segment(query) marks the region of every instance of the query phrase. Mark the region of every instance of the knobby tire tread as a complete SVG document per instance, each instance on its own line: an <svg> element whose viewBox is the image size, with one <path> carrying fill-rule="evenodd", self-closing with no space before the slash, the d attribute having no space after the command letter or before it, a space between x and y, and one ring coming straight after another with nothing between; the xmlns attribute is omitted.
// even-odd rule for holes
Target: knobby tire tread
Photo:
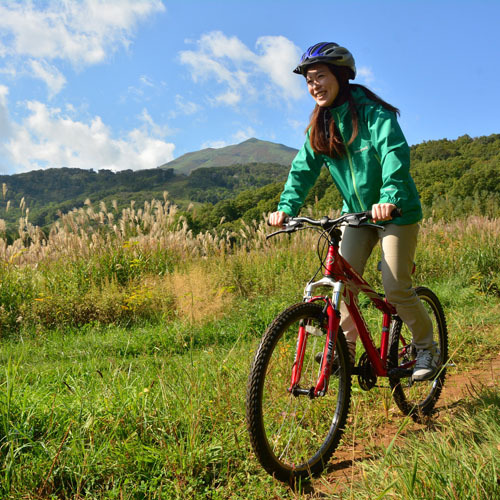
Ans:
<svg viewBox="0 0 500 500"><path fill-rule="evenodd" d="M401 386L401 379L395 378L389 376L389 382L393 393L393 397L397 405L403 414L411 416L415 422L420 422L432 414L443 388L446 375L446 365L448 361L448 335L445 315L438 297L429 289L425 287L417 287L415 290L418 296L426 298L434 313L437 324L437 331L434 338L438 340L438 345L441 351L442 359L442 367L436 379L436 383L433 387L431 396L418 404L408 400L404 391ZM389 359L390 367L397 367L399 362L398 355L400 343L400 335L403 324L401 319L397 318L392 326L389 341ZM423 382L415 382L420 385Z"/></svg>
<svg viewBox="0 0 500 500"><path fill-rule="evenodd" d="M336 430L327 444L322 446L321 458L314 463L301 467L290 467L278 459L270 448L264 427L262 412L262 404L263 390L267 367L273 352L281 337L290 325L302 317L319 318L323 313L323 302L320 306L318 303L300 303L292 305L277 316L268 327L256 352L248 380L246 405L247 409L247 425L253 449L265 470L274 477L280 480L291 484L299 480L306 480L312 476L318 475L325 467L338 445L344 430L349 410L351 390L351 375L346 340L340 328L337 337L336 353L344 359L341 363L345 370L345 385L338 390L343 392L342 407Z"/></svg>

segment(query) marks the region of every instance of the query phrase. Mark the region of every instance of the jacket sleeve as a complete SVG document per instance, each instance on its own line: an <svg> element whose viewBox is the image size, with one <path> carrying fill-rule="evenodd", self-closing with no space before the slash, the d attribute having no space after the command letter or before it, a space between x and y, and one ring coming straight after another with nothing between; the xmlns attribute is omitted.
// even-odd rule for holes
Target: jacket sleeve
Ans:
<svg viewBox="0 0 500 500"><path fill-rule="evenodd" d="M416 195L410 173L410 152L409 147L394 113L380 106L375 106L368 112L367 121L373 147L375 148L381 166L382 182L379 203L392 203L400 207L403 200L407 200Z"/></svg>
<svg viewBox="0 0 500 500"><path fill-rule="evenodd" d="M305 143L292 162L290 170L278 206L278 210L286 213L290 216L296 216L304 202L309 191L316 181L320 173L323 162L322 155L315 154L309 143L309 134L307 134Z"/></svg>

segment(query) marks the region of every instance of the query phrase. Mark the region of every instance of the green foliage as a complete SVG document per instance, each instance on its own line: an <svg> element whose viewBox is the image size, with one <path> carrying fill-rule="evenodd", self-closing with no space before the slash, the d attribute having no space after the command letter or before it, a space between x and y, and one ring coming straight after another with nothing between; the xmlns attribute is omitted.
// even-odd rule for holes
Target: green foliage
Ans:
<svg viewBox="0 0 500 500"><path fill-rule="evenodd" d="M0 266L0 329L2 336L11 331L17 331L23 320L21 312L27 304L32 304L36 295L36 286L37 280L36 273L30 269L21 269L4 264Z"/></svg>
<svg viewBox="0 0 500 500"><path fill-rule="evenodd" d="M170 291L164 287L161 278L172 272L174 264L172 253L155 249L151 251L130 251L126 248L119 248L115 251L97 254L91 259L64 260L40 264L37 269L5 264L0 267L0 330L4 336L10 336L30 325L39 328L56 328L64 326L80 326L93 323L112 324L126 324L163 319L173 315L173 298ZM148 281L144 278L148 276L154 276Z"/></svg>
<svg viewBox="0 0 500 500"><path fill-rule="evenodd" d="M492 217L500 217L500 135L494 134L487 137L471 138L465 135L454 141L443 140L425 142L411 148L412 171L422 202L425 216L449 221L469 215L485 215ZM220 201L197 210L196 217L186 214L190 228L197 232L205 230L229 228L236 229L240 228L239 219L249 223L253 220L260 220L262 214L275 210L282 188L282 183L270 184L270 189L253 189L239 194L234 198ZM315 213L324 214L340 209L342 200L327 170L323 169L316 183L308 194L304 204L305 209L313 207ZM199 170L191 173L210 188L212 181L224 190L222 179L217 179L216 173Z"/></svg>
<svg viewBox="0 0 500 500"><path fill-rule="evenodd" d="M359 499L390 498L420 499L427 498L455 498L477 500L498 498L500 491L498 472L500 468L500 451L498 447L498 435L500 435L500 393L498 385L488 388L472 388L472 398L465 402L459 402L458 409L444 417L436 428L427 430L419 434L408 433L403 447L387 449L384 463L374 462L363 465L363 480L353 491L354 497Z"/></svg>
<svg viewBox="0 0 500 500"><path fill-rule="evenodd" d="M473 139L468 136L463 136L454 141L443 140L426 142L411 147L412 173L424 206L425 215L449 220L469 214L499 216L500 198L500 134L493 135Z"/></svg>
<svg viewBox="0 0 500 500"><path fill-rule="evenodd" d="M8 224L9 242L16 238L18 219L29 211L29 221L35 225L45 228L48 233L49 227L61 214L83 206L87 199L96 202L101 201L105 209L116 216L133 201L139 206L152 199L162 199L167 191L170 200L186 207L190 202L214 204L223 200L233 199L240 192L265 186L272 180L284 181L289 167L277 164L253 164L237 165L196 170L188 177L174 173L172 169L155 169L133 172L129 170L115 173L105 170L97 171L65 168L43 170L9 176L0 176L0 183L5 184L7 188L5 199L0 199L0 215Z"/></svg>
<svg viewBox="0 0 500 500"><path fill-rule="evenodd" d="M60 223L72 226L71 235L91 234L92 251L80 254L74 240L57 240L63 252L20 265L37 233L24 232L24 243L0 265L0 497L5 498L213 498L304 498L321 495L322 487L345 488L341 495L351 498L496 498L498 494L499 384L472 394L458 406L442 408L435 428L405 432L405 447L393 446L380 452L378 423L402 424L391 403L391 393L380 386L365 394L355 386L352 415L344 443L363 441L373 460L365 461L358 483L318 481L318 490L294 491L268 477L250 452L245 422L245 387L252 355L265 328L285 305L300 301L304 284L317 268L316 235L303 232L265 242L266 227L251 223L276 207L283 180L268 184L266 176L281 169L260 165L214 168L211 189L217 204L200 204L178 215L172 207L155 204L147 214L130 208L127 217L120 220L116 208L110 209L114 219L87 209ZM435 219L425 221L420 234L415 281L435 289L446 310L454 366L449 367L449 376L498 351L500 270L500 231L498 213L498 137L437 141L412 148L415 170L423 169L419 179L424 193L441 184L442 194L429 196L426 210ZM323 214L341 205L338 195L325 170L306 200L310 210ZM368 265L366 279L380 286L376 251ZM195 311L208 306L206 314L197 320L178 305L184 297ZM204 189L198 173L189 188L189 177L179 178L185 189ZM224 315L214 316L209 305L223 296ZM163 224L165 228L147 240L147 229ZM172 218L165 222L151 215L162 210ZM214 228L227 230L219 240L212 235ZM259 188L244 189L246 183L263 182ZM161 247L160 240L175 236L176 240ZM133 184L135 175L128 172L122 178ZM49 237L39 243L40 252L48 247ZM193 277L195 289L182 288ZM185 216L189 228L178 230ZM112 230L123 222L122 234ZM455 216L468 209L468 218ZM85 224L76 222L88 213Z"/></svg>
<svg viewBox="0 0 500 500"><path fill-rule="evenodd" d="M258 153L243 154L236 146L230 146L222 156L212 156L221 150L199 151L196 157L186 155L191 163L198 157L198 166L210 164L209 168L188 169L188 176L180 174L172 168L159 168L134 172L129 170L115 173L106 170L92 171L68 168L42 170L9 176L0 176L0 182L7 187L7 194L0 201L0 218L7 221L7 239L12 242L17 236L18 219L29 209L29 220L47 231L50 225L62 213L83 205L87 197L94 201L102 200L115 216L133 200L139 205L154 198L161 199L167 190L170 200L181 207L191 229L195 232L225 228L239 229L243 221L248 224L275 209L289 167L281 156L281 163L262 163L259 158L274 158L272 154L265 155L265 148ZM498 217L500 213L500 134L494 134L485 137L473 138L464 135L456 140L429 141L411 147L412 173L422 200L425 216L450 220L472 214ZM317 212L328 213L341 207L341 198L325 168L306 199L305 207L314 207ZM187 208L190 203L196 204L195 213L188 213ZM253 144L251 139L242 144L251 149ZM208 163L204 163L207 153L211 159ZM241 157L246 163L235 164ZM289 148L286 153L290 156L294 151ZM232 165L223 166L230 158ZM219 225L223 217L226 225ZM215 158L220 158L218 167Z"/></svg>
<svg viewBox="0 0 500 500"><path fill-rule="evenodd" d="M267 476L251 453L245 422L245 390L250 363L261 333L277 313L299 296L297 271L306 274L309 261L304 262L295 248L274 248L267 269L260 269L265 259L249 257L244 268L235 264L227 281L241 277L242 294L252 290L271 295L239 300L221 320L208 320L197 326L176 318L155 324L132 328L98 325L25 334L22 341L3 339L0 351L0 497L5 498L143 498L160 499L297 498L297 492ZM405 430L405 441L389 449L380 449L381 422L399 427L404 420L393 408L389 389L377 388L367 394L354 386L353 413L341 451L351 456L350 444L355 440L366 445L365 452L371 459L356 462L365 471L353 480L326 481L324 477L308 488L300 498L318 497L324 487L341 489L346 498L377 498L387 486L395 498L429 498L438 493L444 499L452 484L460 498L496 498L498 463L499 403L497 386L481 391L453 408L444 407L435 419L436 427ZM477 338L474 355L483 360L495 346L496 333L487 329L498 324L498 301L486 296L474 303L470 295L456 295L447 307L451 339L462 344L464 334ZM470 360L471 349L466 345L459 360L461 371ZM466 320L473 312L481 327L473 332ZM266 285L259 283L266 274L274 277Z"/></svg>
<svg viewBox="0 0 500 500"><path fill-rule="evenodd" d="M283 182L277 182L263 187L250 190L246 190L239 194L234 199L222 200L214 205L206 204L194 208L193 210L182 212L182 214L186 219L190 228L196 233L214 230L215 229L220 233L229 230L237 231L242 227L242 223L250 224L254 221L258 221L262 220L264 214L275 210L283 186Z"/></svg>
<svg viewBox="0 0 500 500"><path fill-rule="evenodd" d="M300 301L304 284L317 268L316 234L303 232L265 242L264 227L242 226L243 235L223 252L207 246L203 258L180 249L158 247L159 235L149 241L129 240L119 245L106 240L89 255L45 259L20 267L15 256L0 269L1 326L0 373L0 498L149 498L154 499L297 498L297 493L270 478L255 460L249 445L245 421L245 389L251 358L265 327L287 305ZM463 370L466 365L497 352L499 301L492 284L500 274L498 255L500 244L500 221L479 216L462 220L424 223L420 238L416 282L429 284L443 300L448 320L453 361ZM434 491L443 491L451 483L466 499L483 490L493 499L496 493L490 481L498 469L494 437L498 435L498 392L491 392L464 408L471 419L441 418L440 439L422 431L406 452L393 447L375 471L369 468L358 484L341 483L354 499L374 496L373 484L407 492L408 498L427 498ZM374 461L382 454L369 438L380 435L376 426L386 421L400 426L401 418L391 405L391 391L382 387L366 393L354 386L353 411L344 443L364 442ZM177 307L175 293L188 296L190 308L198 310L221 294L230 297L222 317L208 313L197 322ZM179 239L196 241L200 247L211 241L207 234L195 237L179 232ZM260 198L242 195L234 209L245 210ZM366 275L370 282L380 279L374 254ZM440 465L439 474L424 465L427 455ZM192 275L197 296L181 288ZM468 465L467 475L456 473L456 461ZM174 277L175 288L166 287L164 279ZM142 228L159 221L142 218ZM74 228L75 234L85 232L85 224ZM172 235L173 227L168 225L163 236ZM208 271L214 278L211 283L203 279ZM135 223L137 211L128 218Z"/></svg>

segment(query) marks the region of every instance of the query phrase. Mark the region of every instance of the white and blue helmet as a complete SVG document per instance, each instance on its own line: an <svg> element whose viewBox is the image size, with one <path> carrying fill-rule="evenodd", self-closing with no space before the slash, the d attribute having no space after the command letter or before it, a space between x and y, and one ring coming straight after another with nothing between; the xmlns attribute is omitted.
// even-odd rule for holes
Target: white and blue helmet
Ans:
<svg viewBox="0 0 500 500"><path fill-rule="evenodd" d="M356 75L355 61L352 55L346 48L342 47L335 43L331 42L321 42L312 46L304 53L298 66L293 71L298 74L305 75L307 67L316 63L321 63L330 64L336 66L343 66L350 69L350 79L354 79Z"/></svg>

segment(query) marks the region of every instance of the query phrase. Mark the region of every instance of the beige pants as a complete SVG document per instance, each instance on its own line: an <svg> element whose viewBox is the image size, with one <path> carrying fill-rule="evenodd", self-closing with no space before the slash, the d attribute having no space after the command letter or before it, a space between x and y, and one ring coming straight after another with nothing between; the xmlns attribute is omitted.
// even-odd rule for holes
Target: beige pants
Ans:
<svg viewBox="0 0 500 500"><path fill-rule="evenodd" d="M411 274L413 265L419 227L418 224L403 225L385 224L385 231L370 227L362 227L358 228L344 227L340 249L340 253L354 268L358 273L362 275L368 258L377 242L381 241L382 253L382 277L384 289L388 301L396 307L398 315L408 326L413 336L413 342L418 349L431 347L432 343L433 330L432 323L427 312L418 298L412 286ZM347 311L346 306L342 302L341 307L341 325L348 342L355 342L358 335L357 330Z"/></svg>

